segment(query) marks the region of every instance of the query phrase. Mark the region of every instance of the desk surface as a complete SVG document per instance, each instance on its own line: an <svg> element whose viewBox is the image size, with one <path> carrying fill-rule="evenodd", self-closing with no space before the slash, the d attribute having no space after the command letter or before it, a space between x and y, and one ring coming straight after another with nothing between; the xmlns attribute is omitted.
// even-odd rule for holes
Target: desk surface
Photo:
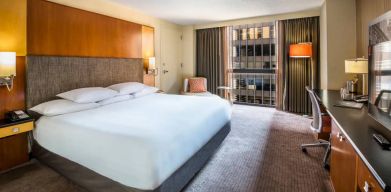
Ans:
<svg viewBox="0 0 391 192"><path fill-rule="evenodd" d="M373 138L372 135L375 131L370 122L370 118L367 113L367 106L360 110L356 109L343 108L334 106L337 102L341 100L339 91L315 90L315 93L326 108L328 112L339 126L353 146L358 154L382 186L387 191L391 190L391 151L383 150L376 142Z"/></svg>

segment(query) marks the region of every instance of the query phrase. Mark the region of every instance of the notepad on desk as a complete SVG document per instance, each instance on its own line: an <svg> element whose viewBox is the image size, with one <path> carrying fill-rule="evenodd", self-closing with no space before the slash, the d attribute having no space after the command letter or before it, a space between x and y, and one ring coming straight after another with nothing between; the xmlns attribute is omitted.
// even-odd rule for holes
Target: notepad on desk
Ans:
<svg viewBox="0 0 391 192"><path fill-rule="evenodd" d="M339 107L351 108L356 109L362 109L362 108L364 104L362 103L353 102L347 101L341 101L337 102L334 106Z"/></svg>

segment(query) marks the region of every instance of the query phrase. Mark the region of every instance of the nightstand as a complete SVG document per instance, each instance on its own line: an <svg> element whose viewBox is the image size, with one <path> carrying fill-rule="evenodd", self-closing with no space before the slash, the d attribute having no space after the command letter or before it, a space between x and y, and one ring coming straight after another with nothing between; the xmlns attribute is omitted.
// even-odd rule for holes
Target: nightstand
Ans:
<svg viewBox="0 0 391 192"><path fill-rule="evenodd" d="M0 171L6 170L29 161L28 146L28 132L32 130L34 126L33 123L33 119L29 119L16 122L7 122L4 120L0 120Z"/></svg>

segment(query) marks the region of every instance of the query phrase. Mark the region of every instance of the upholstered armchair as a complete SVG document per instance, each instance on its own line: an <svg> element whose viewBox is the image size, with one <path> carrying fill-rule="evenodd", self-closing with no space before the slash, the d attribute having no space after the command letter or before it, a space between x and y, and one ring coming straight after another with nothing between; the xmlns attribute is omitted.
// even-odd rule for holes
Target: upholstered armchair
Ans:
<svg viewBox="0 0 391 192"><path fill-rule="evenodd" d="M183 95L203 96L213 96L213 94L207 91L207 79L202 77L196 77L192 78L185 78L183 84L183 89L181 93Z"/></svg>

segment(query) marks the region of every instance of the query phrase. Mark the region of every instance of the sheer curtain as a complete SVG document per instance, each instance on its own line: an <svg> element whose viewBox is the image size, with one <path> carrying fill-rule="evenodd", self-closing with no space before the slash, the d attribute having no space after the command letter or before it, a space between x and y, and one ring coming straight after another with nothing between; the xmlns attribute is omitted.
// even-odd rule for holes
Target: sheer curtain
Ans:
<svg viewBox="0 0 391 192"><path fill-rule="evenodd" d="M310 17L308 18L303 18L278 21L278 35L279 53L277 79L277 101L276 105L277 109L297 113L307 114L311 112L311 105L307 92L306 94L305 86L309 86L313 88L319 88L319 17ZM311 42L312 44L313 53L312 57L307 59L299 58L289 58L289 45L304 42Z"/></svg>
<svg viewBox="0 0 391 192"><path fill-rule="evenodd" d="M226 72L228 64L228 45L227 47L228 39L228 27L219 27L217 28L200 29L196 31L196 76L203 77L207 78L207 87L208 91L212 93L217 94L217 87L220 86L226 85L227 81L227 77Z"/></svg>

